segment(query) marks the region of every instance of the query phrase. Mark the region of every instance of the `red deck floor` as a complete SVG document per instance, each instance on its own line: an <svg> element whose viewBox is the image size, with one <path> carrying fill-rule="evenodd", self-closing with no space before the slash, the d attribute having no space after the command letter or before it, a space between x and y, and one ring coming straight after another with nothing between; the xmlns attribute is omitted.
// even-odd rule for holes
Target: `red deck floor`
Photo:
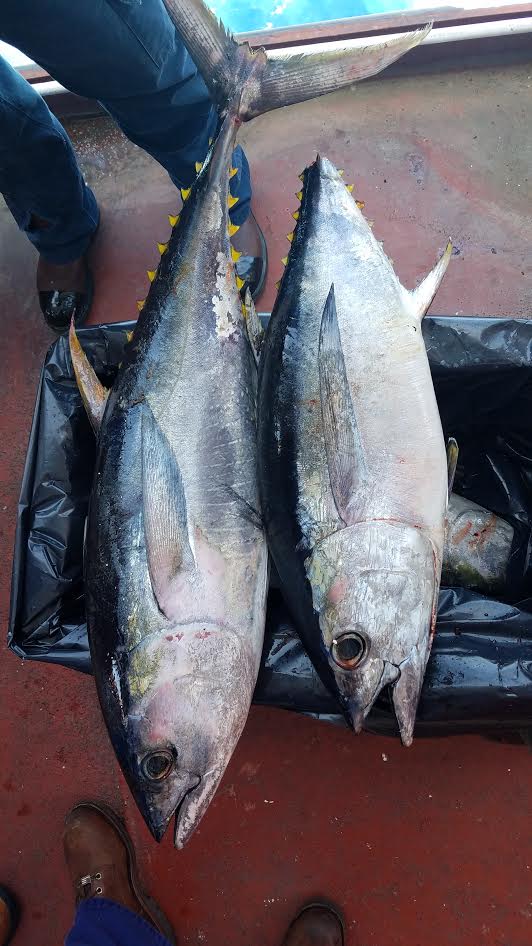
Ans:
<svg viewBox="0 0 532 946"><path fill-rule="evenodd" d="M120 777L100 715L92 680L63 669L22 662L4 649L0 663L1 812L0 881L11 884L23 903L23 920L16 946L59 946L72 917L72 897L62 864L61 832L64 815L72 804L83 798L103 798L123 813L137 845L145 881L174 921L181 943L276 946L293 912L305 899L326 893L346 910L349 946L528 946L532 941L532 756L524 744L504 744L475 736L417 740L409 751L390 739L361 736L278 711L255 708L216 799L184 853L175 852L169 834L159 847L151 840ZM257 120L242 134L254 169L256 214L266 230L272 261L268 286L259 308L270 309L285 250L300 170L319 150L344 168L406 284L412 287L452 236L458 249L434 308L440 314L531 315L532 139L530 133L530 67L517 68L373 82L358 89ZM84 168L100 199L104 220L93 259L97 286L92 322L130 319L147 286L145 271L157 261L156 243L168 234L166 214L176 206L176 195L163 171L116 132L107 119L74 122L69 126ZM2 206L0 213L0 298L2 306L0 480L0 623L7 623L11 556L19 487L39 369L50 338L39 316L33 287L35 255Z"/></svg>

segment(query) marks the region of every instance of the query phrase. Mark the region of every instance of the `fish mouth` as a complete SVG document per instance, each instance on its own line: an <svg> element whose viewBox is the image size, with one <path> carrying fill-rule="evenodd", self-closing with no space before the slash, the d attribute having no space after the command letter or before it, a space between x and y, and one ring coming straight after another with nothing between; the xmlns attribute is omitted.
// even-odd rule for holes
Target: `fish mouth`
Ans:
<svg viewBox="0 0 532 946"><path fill-rule="evenodd" d="M210 770L198 778L197 784L191 787L182 798L176 810L174 844L177 849L182 849L188 841L202 819L209 806L221 780L226 765Z"/></svg>
<svg viewBox="0 0 532 946"><path fill-rule="evenodd" d="M173 816L171 814L170 817L159 823L149 822L148 825L150 832L157 843L161 842L167 829L169 822Z"/></svg>
<svg viewBox="0 0 532 946"><path fill-rule="evenodd" d="M372 694L371 698L366 704L355 696L348 697L346 701L346 715L349 723L357 734L363 730L364 723L378 696L385 686L390 685L392 703L402 743L406 748L412 744L418 706L424 675L424 663L415 649L407 659L396 665L385 661L380 679Z"/></svg>
<svg viewBox="0 0 532 946"><path fill-rule="evenodd" d="M369 700L365 701L361 700L360 696L354 695L347 696L346 703L346 713L347 719L356 734L360 734L364 727L364 723L381 691L388 685L394 685L400 680L400 668L388 661L384 661L380 678L373 691Z"/></svg>
<svg viewBox="0 0 532 946"><path fill-rule="evenodd" d="M373 704L373 701L369 706L365 706L356 699L350 699L347 704L346 711L348 717L348 721L356 734L360 734L362 731L364 726L364 722Z"/></svg>
<svg viewBox="0 0 532 946"><path fill-rule="evenodd" d="M144 804L141 809L147 826L154 839L157 843L161 842L174 815L177 819L184 803L188 795L196 789L201 783L201 776L193 774L187 774L187 785L180 794L179 800L176 806L172 808L169 814L162 818L157 807L156 798L154 798L155 805Z"/></svg>
<svg viewBox="0 0 532 946"><path fill-rule="evenodd" d="M182 849L194 830L196 826L195 824L186 831L182 830L182 818L186 805L187 800L191 794L195 792L201 787L202 779L199 775L197 784L193 786L184 794L175 811L174 834L174 844L177 849Z"/></svg>

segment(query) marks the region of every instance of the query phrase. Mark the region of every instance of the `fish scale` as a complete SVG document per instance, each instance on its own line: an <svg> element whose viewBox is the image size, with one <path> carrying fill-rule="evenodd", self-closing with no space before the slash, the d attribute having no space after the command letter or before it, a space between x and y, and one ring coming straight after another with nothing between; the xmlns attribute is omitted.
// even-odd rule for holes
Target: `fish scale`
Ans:
<svg viewBox="0 0 532 946"><path fill-rule="evenodd" d="M301 204L279 293L271 316L261 356L259 390L259 476L262 507L270 549L300 635L325 684L335 694L349 722L358 730L383 686L390 683L403 741L411 743L417 702L430 647L440 577L448 492L446 451L420 324L449 261L450 248L419 288L410 294L400 283L387 256L336 169L326 158L319 157L302 175Z"/></svg>

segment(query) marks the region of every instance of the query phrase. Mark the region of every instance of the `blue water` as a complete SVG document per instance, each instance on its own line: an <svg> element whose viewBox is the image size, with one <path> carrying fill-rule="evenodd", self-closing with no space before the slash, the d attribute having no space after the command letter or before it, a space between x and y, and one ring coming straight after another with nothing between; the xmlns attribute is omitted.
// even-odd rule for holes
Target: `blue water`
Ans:
<svg viewBox="0 0 532 946"><path fill-rule="evenodd" d="M419 4L406 0L208 0L210 6L225 24L234 32L242 32L298 25L308 23L378 13L398 11L408 9ZM425 4L430 7L430 0Z"/></svg>

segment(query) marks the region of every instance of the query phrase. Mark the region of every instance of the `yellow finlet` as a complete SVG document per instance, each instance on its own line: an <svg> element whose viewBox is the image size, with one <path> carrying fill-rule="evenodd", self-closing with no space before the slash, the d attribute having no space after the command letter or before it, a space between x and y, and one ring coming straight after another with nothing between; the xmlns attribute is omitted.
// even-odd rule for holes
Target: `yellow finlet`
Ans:
<svg viewBox="0 0 532 946"><path fill-rule="evenodd" d="M168 247L168 243L159 243L157 244L159 252L161 256L167 251Z"/></svg>
<svg viewBox="0 0 532 946"><path fill-rule="evenodd" d="M236 279L236 283L237 287L239 290L244 286L245 280L244 280L240 277L237 274Z"/></svg>
<svg viewBox="0 0 532 946"><path fill-rule="evenodd" d="M230 236L232 236L241 228L239 227L241 226L230 223L228 225L228 231Z"/></svg>
<svg viewBox="0 0 532 946"><path fill-rule="evenodd" d="M132 330L126 332L126 339L127 343L130 343L133 337L134 331Z"/></svg>
<svg viewBox="0 0 532 946"><path fill-rule="evenodd" d="M294 211L296 212L292 213L292 217L297 221L299 218L299 211Z"/></svg>
<svg viewBox="0 0 532 946"><path fill-rule="evenodd" d="M231 168L229 174L229 178L231 179L238 173L238 169L236 168Z"/></svg>
<svg viewBox="0 0 532 946"><path fill-rule="evenodd" d="M300 201L302 200L303 194L302 190L301 190L297 192L295 196Z"/></svg>
<svg viewBox="0 0 532 946"><path fill-rule="evenodd" d="M342 177L344 174L344 169L338 169L338 174Z"/></svg>
<svg viewBox="0 0 532 946"><path fill-rule="evenodd" d="M184 202L185 201L187 200L191 192L191 188L186 189L182 188L181 189L181 196Z"/></svg>
<svg viewBox="0 0 532 946"><path fill-rule="evenodd" d="M278 280L275 284L277 290L279 290L281 282L281 280Z"/></svg>
<svg viewBox="0 0 532 946"><path fill-rule="evenodd" d="M137 300L136 304L139 312L142 310L145 304L145 300Z"/></svg>
<svg viewBox="0 0 532 946"><path fill-rule="evenodd" d="M242 252L237 251L232 245L231 247L231 257L233 261L233 262L237 262L240 258L242 256Z"/></svg>
<svg viewBox="0 0 532 946"><path fill-rule="evenodd" d="M201 171L203 167L203 163L201 162L195 162L195 168L197 175Z"/></svg>
<svg viewBox="0 0 532 946"><path fill-rule="evenodd" d="M300 172L302 173L298 175L298 177L301 182L304 182L304 172Z"/></svg>
<svg viewBox="0 0 532 946"><path fill-rule="evenodd" d="M209 147L211 146L214 139L211 137L208 142Z"/></svg>
<svg viewBox="0 0 532 946"><path fill-rule="evenodd" d="M230 209L237 203L239 198L234 196L230 194L228 194L227 202L228 206Z"/></svg>
<svg viewBox="0 0 532 946"><path fill-rule="evenodd" d="M287 235L286 239L287 238L289 242L292 242L294 237L294 233L293 231Z"/></svg>
<svg viewBox="0 0 532 946"><path fill-rule="evenodd" d="M361 200L356 200L356 204L359 209L362 210L365 206L365 202Z"/></svg>
<svg viewBox="0 0 532 946"><path fill-rule="evenodd" d="M286 266L288 262L288 256L286 256L282 258L281 261L284 266Z"/></svg>
<svg viewBox="0 0 532 946"><path fill-rule="evenodd" d="M179 215L174 216L172 215L168 215L168 219L171 226L173 227L178 223L179 219Z"/></svg>
<svg viewBox="0 0 532 946"><path fill-rule="evenodd" d="M155 278L156 274L156 270L154 271L147 271L148 279L149 277L150 282L153 282Z"/></svg>
<svg viewBox="0 0 532 946"><path fill-rule="evenodd" d="M346 185L346 189L351 193L353 192L354 186L353 184L348 184L350 185Z"/></svg>

